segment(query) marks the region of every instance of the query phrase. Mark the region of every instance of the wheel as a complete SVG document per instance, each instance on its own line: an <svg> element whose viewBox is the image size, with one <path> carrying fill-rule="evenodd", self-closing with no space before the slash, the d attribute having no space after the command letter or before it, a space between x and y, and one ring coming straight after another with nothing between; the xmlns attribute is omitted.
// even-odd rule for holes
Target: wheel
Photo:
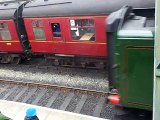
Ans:
<svg viewBox="0 0 160 120"><path fill-rule="evenodd" d="M14 57L12 61L10 62L14 64L19 64L21 62L21 58L19 57Z"/></svg>

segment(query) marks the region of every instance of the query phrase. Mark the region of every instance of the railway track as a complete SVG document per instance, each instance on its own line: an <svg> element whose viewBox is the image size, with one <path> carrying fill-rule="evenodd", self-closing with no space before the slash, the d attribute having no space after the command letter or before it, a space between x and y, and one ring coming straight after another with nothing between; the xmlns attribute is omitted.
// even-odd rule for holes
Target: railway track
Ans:
<svg viewBox="0 0 160 120"><path fill-rule="evenodd" d="M139 114L135 113L137 111L131 111L132 115L123 115L117 118L117 114L119 114L119 111L115 111L115 107L105 102L108 92L107 87L104 87L105 84L107 84L107 80L102 83L99 81L102 81L101 77L96 76L101 76L100 71L95 70L95 71L86 70L85 73L81 70L77 72L76 69L68 69L58 70L61 68L43 69L45 68L39 69L30 69L30 66L24 66L19 65L14 67L3 65L1 65L1 75L6 74L7 76L0 78L0 99L25 103L37 105L67 111L83 114L93 116L109 119L118 120L151 120L147 119L137 118ZM55 84L55 79L59 79L63 83ZM43 82L38 80L38 79L44 78ZM32 77L35 77L36 80L31 80ZM44 75L47 71L47 75L48 76L42 76ZM36 72L34 75L30 73ZM53 77L50 82L48 80ZM95 78L95 81L90 81ZM81 82L79 81L83 81L83 85ZM71 87L70 84L74 84ZM91 87L85 87L89 85ZM40 74L36 74L40 72ZM70 75L72 76L67 76ZM121 110L120 113L121 115Z"/></svg>
<svg viewBox="0 0 160 120"><path fill-rule="evenodd" d="M71 87L67 87L55 85L44 84L28 82L22 82L11 80L5 80L1 79L0 82L0 99L21 102L31 104L57 109L73 112L83 114L99 117L104 118L111 119L113 116L113 106L111 105L106 105L105 101L108 94L107 92L90 90L86 89L75 88Z"/></svg>

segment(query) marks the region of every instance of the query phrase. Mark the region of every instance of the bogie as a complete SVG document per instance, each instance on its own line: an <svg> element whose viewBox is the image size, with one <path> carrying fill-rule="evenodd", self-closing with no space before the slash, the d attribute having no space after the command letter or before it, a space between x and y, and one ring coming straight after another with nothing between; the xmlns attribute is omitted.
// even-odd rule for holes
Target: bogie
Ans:
<svg viewBox="0 0 160 120"><path fill-rule="evenodd" d="M18 64L20 63L22 58L20 53L19 55L17 54L3 54L1 55L0 56L0 63L5 63Z"/></svg>

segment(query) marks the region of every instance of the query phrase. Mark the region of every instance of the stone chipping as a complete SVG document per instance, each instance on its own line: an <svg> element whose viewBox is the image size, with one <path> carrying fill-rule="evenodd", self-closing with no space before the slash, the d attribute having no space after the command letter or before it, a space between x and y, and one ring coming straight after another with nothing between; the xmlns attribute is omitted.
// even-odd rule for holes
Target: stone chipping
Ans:
<svg viewBox="0 0 160 120"><path fill-rule="evenodd" d="M4 64L0 64L0 79L23 81L40 83L44 83L56 85L72 87L87 89L107 92L108 90L107 71L103 70L86 69L76 68L57 67L54 67L54 66L50 68L45 67L40 68L35 66L23 65L16 65Z"/></svg>

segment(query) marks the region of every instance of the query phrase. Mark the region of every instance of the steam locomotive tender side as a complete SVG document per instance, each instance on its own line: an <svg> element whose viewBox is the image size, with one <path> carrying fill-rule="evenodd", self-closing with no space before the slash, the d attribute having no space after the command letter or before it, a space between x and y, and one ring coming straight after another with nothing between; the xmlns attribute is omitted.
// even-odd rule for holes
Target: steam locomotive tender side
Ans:
<svg viewBox="0 0 160 120"><path fill-rule="evenodd" d="M155 24L154 17L154 10L152 9L149 17L135 15L131 7L127 6L116 12L111 14L108 18L107 27L108 25L108 33L109 59L110 63L109 64L109 70L110 88L111 94L108 98L111 103L116 104L120 104L125 107L143 109L148 110L152 110L153 88L154 54L154 22Z"/></svg>

